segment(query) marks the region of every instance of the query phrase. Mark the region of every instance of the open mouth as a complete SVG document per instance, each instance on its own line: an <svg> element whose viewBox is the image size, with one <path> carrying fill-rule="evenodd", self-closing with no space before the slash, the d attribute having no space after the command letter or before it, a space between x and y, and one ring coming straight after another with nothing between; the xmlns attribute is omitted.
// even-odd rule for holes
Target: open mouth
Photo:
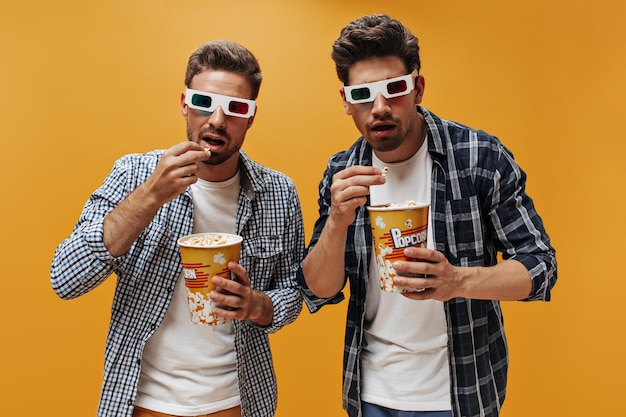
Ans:
<svg viewBox="0 0 626 417"><path fill-rule="evenodd" d="M379 124L381 125L377 125L372 128L372 131L378 132L382 132L392 130L396 127L395 126L390 124Z"/></svg>
<svg viewBox="0 0 626 417"><path fill-rule="evenodd" d="M209 145L213 145L218 146L223 145L225 142L222 140L209 137L206 137L202 138L202 141Z"/></svg>

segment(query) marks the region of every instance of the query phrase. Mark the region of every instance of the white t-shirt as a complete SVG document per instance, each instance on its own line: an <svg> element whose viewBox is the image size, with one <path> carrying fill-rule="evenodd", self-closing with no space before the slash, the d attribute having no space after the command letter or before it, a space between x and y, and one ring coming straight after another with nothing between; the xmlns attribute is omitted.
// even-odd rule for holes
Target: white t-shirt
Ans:
<svg viewBox="0 0 626 417"><path fill-rule="evenodd" d="M240 405L236 365L236 353L234 349L234 332L232 322L215 326L193 324L190 319L185 283L182 274L177 283L171 304L162 324L154 335L147 341L143 352L136 404L141 407L168 414L187 416L212 413ZM199 180L191 186L194 209L194 233L209 232L236 233L235 219L240 185L238 175L226 181L215 183Z"/></svg>
<svg viewBox="0 0 626 417"><path fill-rule="evenodd" d="M370 263L370 273L365 308L364 337L362 356L362 388L361 399L366 402L402 411L438 411L451 409L446 320L442 302L434 300L418 301L409 299L398 293L381 291L376 272L375 253ZM389 167L386 184L370 187L371 204L400 203L409 200L430 202L432 160L427 151L427 145L425 140L424 144L416 154L408 160L400 163L383 163L373 153L373 165L380 168ZM432 236L432 217L429 216L428 236ZM433 249L432 239L427 240L427 247Z"/></svg>

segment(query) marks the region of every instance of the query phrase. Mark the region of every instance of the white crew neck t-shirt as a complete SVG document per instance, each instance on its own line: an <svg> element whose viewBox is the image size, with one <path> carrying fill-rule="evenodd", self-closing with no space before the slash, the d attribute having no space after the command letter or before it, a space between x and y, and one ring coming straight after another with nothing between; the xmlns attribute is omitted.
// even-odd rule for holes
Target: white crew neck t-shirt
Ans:
<svg viewBox="0 0 626 417"><path fill-rule="evenodd" d="M234 349L234 330L231 322L215 326L195 324L191 322L184 280L181 275L177 283L171 304L159 329L147 342L143 352L136 404L141 407L168 414L187 416L207 414L234 407L240 404L236 365L236 353ZM191 186L194 210L194 233L211 232L236 233L235 219L240 185L238 174L229 180L217 183L199 180Z"/></svg>
<svg viewBox="0 0 626 417"><path fill-rule="evenodd" d="M374 252L370 264L370 273L365 308L364 337L361 366L362 372L362 388L361 399L366 402L402 411L438 411L451 409L446 320L443 303L435 300L418 301L409 299L398 293L382 291L378 283ZM409 200L430 202L432 160L427 150L427 141L416 154L408 160L398 163L383 163L373 153L373 166L380 168L389 167L384 185L370 187L371 204L400 203ZM429 216L428 236L432 236L432 217ZM428 238L427 247L433 249L432 240Z"/></svg>

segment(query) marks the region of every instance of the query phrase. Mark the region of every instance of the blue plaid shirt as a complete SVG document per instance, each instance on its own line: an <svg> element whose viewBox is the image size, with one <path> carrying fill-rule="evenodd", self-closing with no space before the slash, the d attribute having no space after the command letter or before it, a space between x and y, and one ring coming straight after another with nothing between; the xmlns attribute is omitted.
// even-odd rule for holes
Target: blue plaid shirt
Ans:
<svg viewBox="0 0 626 417"><path fill-rule="evenodd" d="M103 218L134 189L145 181L154 170L163 151L153 151L143 155L128 155L119 159L101 187L94 192L86 204L72 234L57 247L51 268L51 285L60 298L71 299L93 290L113 273L118 277L112 309L110 326L105 351L104 379L97 416L132 416L143 348L147 339L154 333L164 318L182 270L177 239L193 231L193 207L190 189L163 206L125 255L115 258L108 253L103 243ZM248 271L254 289L261 290L270 297L274 310L273 322L268 327L259 327L248 321L234 321L238 375L243 417L273 416L277 405L277 389L268 336L296 319L302 308L302 300L296 279L297 270L304 253L304 236L300 202L293 182L284 175L253 162L241 151L240 161L241 187L236 217L237 233L244 236L239 263Z"/></svg>
<svg viewBox="0 0 626 417"><path fill-rule="evenodd" d="M527 267L532 279L532 292L526 301L539 300L548 301L557 277L555 252L531 199L525 192L526 175L515 162L512 155L497 138L459 124L439 118L419 105L417 109L424 116L427 127L428 150L433 160L431 203L435 249L445 254L451 264L459 266L489 266L497 264L497 254L501 252L504 259L515 259ZM496 301L456 298L444 303L448 331L452 410L455 417L494 417L498 415L505 397L508 362L508 353L500 304ZM358 207L355 220L347 232L345 268L350 290L344 349L343 405L351 417L361 416L360 403L360 347L363 336L364 305L366 297L368 270L372 247L371 227L365 207ZM309 250L316 244L328 217L331 204L330 188L334 174L352 165L372 165L372 149L362 137L352 147L331 157L320 185L319 212ZM326 304L341 302L344 297L342 292L329 299L318 299L307 287L300 269L299 279L308 308L313 313Z"/></svg>

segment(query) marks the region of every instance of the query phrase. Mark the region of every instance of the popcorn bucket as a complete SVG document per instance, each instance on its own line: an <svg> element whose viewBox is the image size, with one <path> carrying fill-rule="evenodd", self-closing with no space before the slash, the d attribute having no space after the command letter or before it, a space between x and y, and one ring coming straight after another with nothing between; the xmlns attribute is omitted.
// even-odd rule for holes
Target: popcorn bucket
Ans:
<svg viewBox="0 0 626 417"><path fill-rule="evenodd" d="M213 290L220 290L212 283L211 278L217 275L231 280L231 273L227 266L230 261L238 262L242 239L241 236L225 233L200 233L184 236L178 240L181 256L191 320L194 324L213 325L223 324L227 321L223 318L216 316L213 312L216 303L209 298L209 293Z"/></svg>
<svg viewBox="0 0 626 417"><path fill-rule="evenodd" d="M409 260L403 253L405 248L412 246L426 247L427 241L429 203L406 202L401 204L387 204L367 207L369 213L371 224L376 263L381 290L392 292L419 291L416 289L397 285L392 281L396 273L392 266L393 262L400 260Z"/></svg>

